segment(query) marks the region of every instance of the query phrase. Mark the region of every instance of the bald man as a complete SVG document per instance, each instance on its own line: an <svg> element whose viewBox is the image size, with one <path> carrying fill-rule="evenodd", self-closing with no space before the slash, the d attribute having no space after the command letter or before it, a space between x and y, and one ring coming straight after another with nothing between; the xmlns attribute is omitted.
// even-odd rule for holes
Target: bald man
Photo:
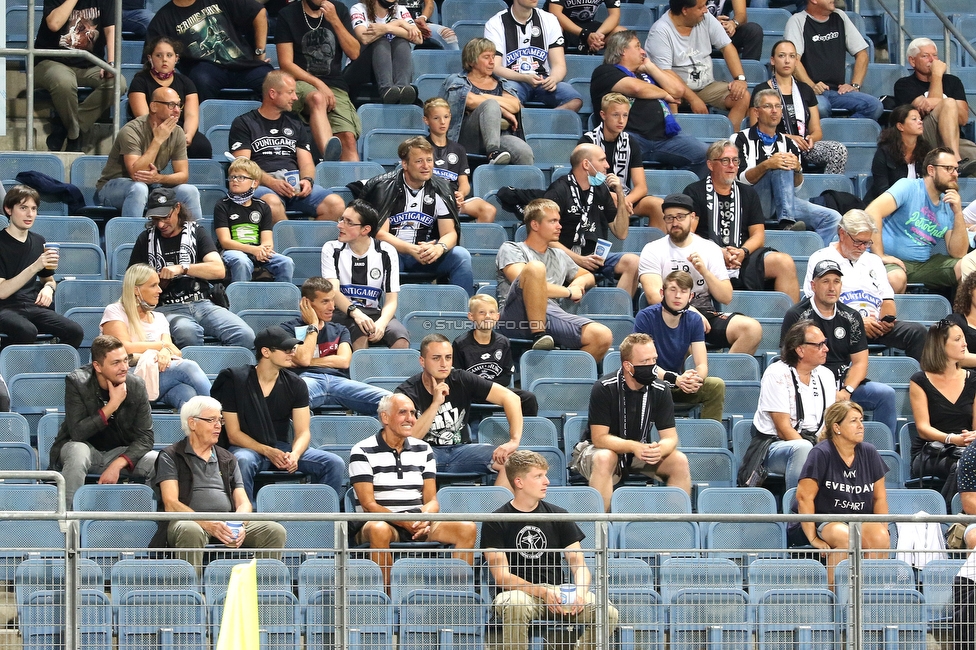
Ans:
<svg viewBox="0 0 976 650"><path fill-rule="evenodd" d="M570 156L571 172L552 182L544 196L559 205L561 229L558 240L549 245L564 250L579 267L611 281L616 280L618 286L633 296L637 288L639 257L632 253L608 252L601 255L597 245L599 239L607 240L609 231L622 240L627 237L632 209L626 199L625 188L616 175L606 173L611 169L604 149L594 144L579 144Z"/></svg>

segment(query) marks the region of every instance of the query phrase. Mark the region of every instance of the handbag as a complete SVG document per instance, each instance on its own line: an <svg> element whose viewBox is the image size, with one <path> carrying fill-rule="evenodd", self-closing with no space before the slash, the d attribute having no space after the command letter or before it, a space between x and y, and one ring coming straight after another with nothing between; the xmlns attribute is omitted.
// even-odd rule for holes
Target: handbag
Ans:
<svg viewBox="0 0 976 650"><path fill-rule="evenodd" d="M764 465L770 447L776 437L762 434L752 424L751 431L752 437L737 474L737 484L741 487L759 487L763 485L768 476L768 471Z"/></svg>
<svg viewBox="0 0 976 650"><path fill-rule="evenodd" d="M919 476L935 476L944 479L950 475L964 452L964 448L955 445L934 441L927 441L922 448L920 455Z"/></svg>

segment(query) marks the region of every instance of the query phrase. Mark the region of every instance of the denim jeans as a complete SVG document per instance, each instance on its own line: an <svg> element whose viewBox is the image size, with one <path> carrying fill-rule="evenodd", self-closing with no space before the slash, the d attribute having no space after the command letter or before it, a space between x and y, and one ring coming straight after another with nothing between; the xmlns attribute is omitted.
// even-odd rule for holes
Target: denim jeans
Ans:
<svg viewBox="0 0 976 650"><path fill-rule="evenodd" d="M684 132L672 137L661 140L649 140L631 131L627 131L630 135L640 146L643 152L643 158L645 162L656 162L661 164L691 171L703 179L709 173L705 163L707 152L707 145L696 138Z"/></svg>
<svg viewBox="0 0 976 650"><path fill-rule="evenodd" d="M488 444L469 443L445 446L434 446L433 450L438 473L493 474L492 465L495 446Z"/></svg>
<svg viewBox="0 0 976 650"><path fill-rule="evenodd" d="M188 75L197 87L200 102L217 97L221 89L225 88L252 89L259 98L262 94L262 85L267 74L275 68L269 63L263 65L247 68L231 68L204 61L199 61L194 63Z"/></svg>
<svg viewBox="0 0 976 650"><path fill-rule="evenodd" d="M342 489L345 464L340 457L332 453L309 447L298 460L298 471L309 475L314 483L327 485L333 488L340 500L343 496ZM257 473L275 468L268 458L250 449L233 446L229 449L235 456L240 469L245 490L253 505L255 501L254 496L254 479ZM291 452L291 443L276 440L275 448L287 452Z"/></svg>
<svg viewBox="0 0 976 650"><path fill-rule="evenodd" d="M234 345L254 349L254 332L240 317L228 310L218 306L209 300L200 300L191 302L166 305L160 305L156 310L165 316L170 324L172 340L177 347L182 348L189 345L203 345L205 334L215 337L225 345Z"/></svg>
<svg viewBox="0 0 976 650"><path fill-rule="evenodd" d="M195 361L174 358L168 368L159 374L159 390L160 400L166 404L178 410L191 398L198 395L209 396L211 384L206 375Z"/></svg>
<svg viewBox="0 0 976 650"><path fill-rule="evenodd" d="M145 39L148 27L154 15L152 11L145 8L139 9L123 9L122 14L122 28L124 31L131 32L139 39Z"/></svg>
<svg viewBox="0 0 976 650"><path fill-rule="evenodd" d="M813 446L810 442L804 439L788 440L782 440L777 438L770 446L764 465L771 474L785 475L786 489L797 487L802 469Z"/></svg>
<svg viewBox="0 0 976 650"><path fill-rule="evenodd" d="M333 374L306 372L300 375L308 387L310 407L314 409L324 406L340 406L363 415L376 416L378 404L381 398L392 393L389 391Z"/></svg>
<svg viewBox="0 0 976 650"><path fill-rule="evenodd" d="M885 423L892 433L897 436L897 420L896 397L894 389L890 386L881 382L871 381L857 387L850 398L865 409L873 412L871 419Z"/></svg>
<svg viewBox="0 0 976 650"><path fill-rule="evenodd" d="M752 186L759 195L764 215L772 215L777 221L801 221L814 229L821 237L825 246L829 245L836 237L841 215L833 210L796 197L794 183L794 172L787 170L769 170Z"/></svg>
<svg viewBox="0 0 976 650"><path fill-rule="evenodd" d="M221 255L226 266L232 282L247 282L251 280L254 267L254 263L251 257L242 251L234 250L224 250ZM290 257L275 253L262 265L273 275L276 282L292 283L294 268L294 262Z"/></svg>
<svg viewBox="0 0 976 650"><path fill-rule="evenodd" d="M834 90L828 90L817 97L820 118L831 117L832 109L846 110L851 112L851 117L866 118L877 121L883 112L883 105L879 99L868 94L856 91L841 94Z"/></svg>
<svg viewBox="0 0 976 650"><path fill-rule="evenodd" d="M107 181L95 194L95 204L113 207L121 210L121 217L144 217L150 188L144 183L136 182L129 178L117 178ZM200 200L199 191L194 185L186 184L181 184L174 187L177 200L185 206L192 217L198 221L203 218Z"/></svg>
<svg viewBox="0 0 976 650"><path fill-rule="evenodd" d="M61 473L65 480L66 504L73 504L73 494L85 483L86 476L89 472L100 474L117 458L127 451L127 447L123 446L104 451L97 450L86 441L67 441L60 451ZM151 450L135 464L134 470L123 469L122 476L143 477L150 486L155 473L155 463L158 452Z"/></svg>
<svg viewBox="0 0 976 650"><path fill-rule="evenodd" d="M427 265L422 264L410 255L399 254L402 271L407 272L423 272L434 273L440 276L446 276L450 283L462 287L470 296L474 295L473 281L473 273L470 253L464 248L460 246L455 246L435 262Z"/></svg>

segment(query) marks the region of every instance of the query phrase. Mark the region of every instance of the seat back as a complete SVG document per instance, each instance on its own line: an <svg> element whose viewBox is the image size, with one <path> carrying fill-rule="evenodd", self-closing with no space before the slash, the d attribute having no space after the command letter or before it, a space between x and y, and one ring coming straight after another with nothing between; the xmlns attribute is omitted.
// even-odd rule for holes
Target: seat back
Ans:
<svg viewBox="0 0 976 650"><path fill-rule="evenodd" d="M670 618L671 648L683 650L701 646L701 639L707 637L712 645L725 649L752 650L752 624L750 620L747 594L742 589L709 589L693 588L680 590L675 596L671 606Z"/></svg>
<svg viewBox="0 0 976 650"><path fill-rule="evenodd" d="M547 185L543 172L537 167L530 165L482 165L474 169L472 176L472 187L474 196L483 197L490 192L497 190L502 187L511 186L522 189L546 189Z"/></svg>
<svg viewBox="0 0 976 650"><path fill-rule="evenodd" d="M294 310L300 302L301 292L294 284L281 282L232 282L226 289L227 296L234 314L246 309L265 309Z"/></svg>
<svg viewBox="0 0 976 650"><path fill-rule="evenodd" d="M563 508L572 513L604 513L603 497L593 488L586 486L566 486L564 487L550 487L547 492L546 501ZM596 541L596 525L594 521L582 521L578 523L585 536L581 543L582 549L594 548Z"/></svg>
<svg viewBox="0 0 976 650"><path fill-rule="evenodd" d="M238 346L186 346L182 351L184 359L195 361L212 381L222 369L255 364L255 357L251 350Z"/></svg>
<svg viewBox="0 0 976 650"><path fill-rule="evenodd" d="M197 575L193 567L186 560L172 559L158 559L146 560L124 559L115 563L111 568L110 576L111 594L113 607L118 608L129 592L141 590L165 591L174 590L189 590L200 595ZM204 603L201 595L200 604Z"/></svg>
<svg viewBox="0 0 976 650"><path fill-rule="evenodd" d="M585 352L574 350L557 350L549 351L529 350L524 353L520 360L520 376L523 387L529 386L540 379L589 379L594 381L598 378L596 364L592 356Z"/></svg>
<svg viewBox="0 0 976 650"><path fill-rule="evenodd" d="M286 220L275 223L272 230L275 250L282 251L294 247L316 246L320 249L326 242L335 240L338 236L337 226L334 222Z"/></svg>
<svg viewBox="0 0 976 650"><path fill-rule="evenodd" d="M70 167L70 182L81 190L87 206L95 205L94 196L96 184L108 159L107 155L80 155L73 160Z"/></svg>
<svg viewBox="0 0 976 650"><path fill-rule="evenodd" d="M326 445L342 445L367 439L380 431L381 425L377 419L371 416L359 415L315 415L310 419L311 447L319 447Z"/></svg>
<svg viewBox="0 0 976 650"><path fill-rule="evenodd" d="M0 413L0 442L21 443L30 444L31 433L28 421L21 415L17 413L8 412L6 413ZM4 374L0 371L0 375Z"/></svg>
<svg viewBox="0 0 976 650"><path fill-rule="evenodd" d="M411 312L420 311L467 312L468 295L464 289L456 285L405 284L400 286L398 297L396 315L398 319L402 319Z"/></svg>
<svg viewBox="0 0 976 650"><path fill-rule="evenodd" d="M406 557L395 560L391 572L390 596L394 605L401 605L412 591L420 589L430 589L460 591L474 591L474 569L462 560L448 557L410 558Z"/></svg>
<svg viewBox="0 0 976 650"><path fill-rule="evenodd" d="M260 102L251 100L208 99L199 104L199 131L206 133L209 128L220 125L230 126L235 118L260 106Z"/></svg>
<svg viewBox="0 0 976 650"><path fill-rule="evenodd" d="M77 351L68 344L35 344L7 345L0 352L0 374L8 379L25 372L64 373L71 372L80 366L80 359Z"/></svg>
<svg viewBox="0 0 976 650"><path fill-rule="evenodd" d="M527 446L536 447L543 446L560 447L560 436L553 422L546 418L536 416L532 417L526 416L523 420L523 427L520 446ZM482 420L478 428L478 442L496 445L500 445L510 440L510 431L508 419L503 416L491 416Z"/></svg>
<svg viewBox="0 0 976 650"><path fill-rule="evenodd" d="M69 309L76 307L103 307L120 299L122 287L122 282L118 280L96 279L73 279L59 282L54 302L57 313L64 315Z"/></svg>
<svg viewBox="0 0 976 650"><path fill-rule="evenodd" d="M47 242L72 243L81 243L99 246L100 240L97 226L92 219L82 216L69 216L39 215L33 225L31 231L44 237Z"/></svg>

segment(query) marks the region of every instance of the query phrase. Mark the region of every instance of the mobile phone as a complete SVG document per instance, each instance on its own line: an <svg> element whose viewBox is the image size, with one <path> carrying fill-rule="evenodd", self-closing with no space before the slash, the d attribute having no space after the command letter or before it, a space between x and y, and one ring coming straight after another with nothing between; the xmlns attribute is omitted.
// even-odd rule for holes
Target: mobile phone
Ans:
<svg viewBox="0 0 976 650"><path fill-rule="evenodd" d="M891 315L889 314L880 319L882 321L880 322L890 323L894 322L896 320L896 316L895 315Z"/></svg>

